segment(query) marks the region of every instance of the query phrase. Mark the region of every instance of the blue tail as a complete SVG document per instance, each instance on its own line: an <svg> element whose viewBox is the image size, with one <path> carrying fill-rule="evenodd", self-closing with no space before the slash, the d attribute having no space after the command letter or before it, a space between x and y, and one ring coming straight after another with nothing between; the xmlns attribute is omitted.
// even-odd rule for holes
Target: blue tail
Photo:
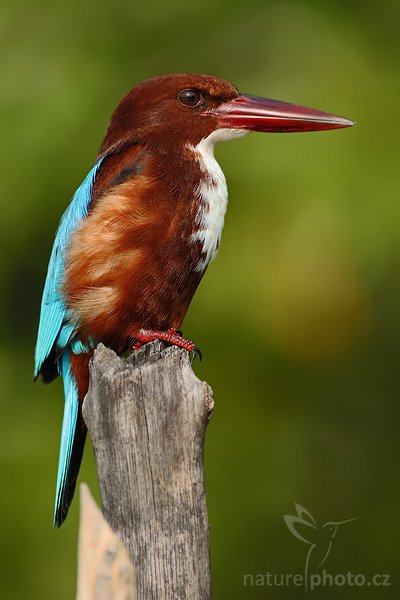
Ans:
<svg viewBox="0 0 400 600"><path fill-rule="evenodd" d="M71 352L68 348L58 360L58 367L64 383L65 403L61 437L61 441L58 470L54 518L54 524L57 528L62 524L66 517L73 497L78 473L82 457L86 434L86 428L81 415L79 403L77 383L71 371L71 363L70 358Z"/></svg>

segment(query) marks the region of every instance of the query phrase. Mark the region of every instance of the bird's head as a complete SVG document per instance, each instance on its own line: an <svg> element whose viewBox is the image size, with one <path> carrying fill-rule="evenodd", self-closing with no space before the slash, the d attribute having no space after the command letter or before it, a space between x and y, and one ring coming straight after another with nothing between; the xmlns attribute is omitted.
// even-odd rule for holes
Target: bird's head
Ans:
<svg viewBox="0 0 400 600"><path fill-rule="evenodd" d="M141 83L131 90L120 102L113 114L100 151L100 156L117 149L127 143L138 143L145 144L165 153L180 149L187 144L196 145L203 139L211 137L212 142L239 137L251 131L270 132L295 132L333 129L351 126L353 122L338 116L306 107L240 93L234 85L225 80L213 76L185 74L175 74L153 78Z"/></svg>
<svg viewBox="0 0 400 600"><path fill-rule="evenodd" d="M338 527L351 522L355 520L357 520L361 517L356 517L354 518L349 519L339 522L328 522L324 524L321 528L321 531L327 532L327 536L328 535L330 539L332 539L336 536L338 529Z"/></svg>

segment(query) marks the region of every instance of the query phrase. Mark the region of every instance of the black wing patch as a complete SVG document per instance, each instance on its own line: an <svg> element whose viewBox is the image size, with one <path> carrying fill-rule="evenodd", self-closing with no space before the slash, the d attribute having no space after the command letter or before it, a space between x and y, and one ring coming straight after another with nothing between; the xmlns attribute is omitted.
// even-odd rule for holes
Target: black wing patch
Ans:
<svg viewBox="0 0 400 600"><path fill-rule="evenodd" d="M137 175L143 172L143 168L142 164L138 161L124 168L112 181L112 187L119 185L125 182L129 179L134 175Z"/></svg>

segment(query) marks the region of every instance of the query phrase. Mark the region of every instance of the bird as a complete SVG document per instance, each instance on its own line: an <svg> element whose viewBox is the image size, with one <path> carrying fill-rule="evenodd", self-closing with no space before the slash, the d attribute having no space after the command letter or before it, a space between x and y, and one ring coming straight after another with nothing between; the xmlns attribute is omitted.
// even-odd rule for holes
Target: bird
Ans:
<svg viewBox="0 0 400 600"><path fill-rule="evenodd" d="M214 147L217 142L241 137L252 131L265 132L298 132L335 129L353 126L353 121L328 113L293 104L240 93L235 85L219 77L184 73L158 76L138 84L125 95L113 112L94 164L75 193L59 224L50 258L43 292L35 356L34 377L48 384L61 374L65 399L55 500L54 524L57 528L65 521L73 496L86 438L86 427L82 417L82 403L88 389L89 364L96 346L101 342L119 354L139 349L145 343L159 339L196 355L198 348L192 341L182 337L180 329L192 298L208 266L217 254L227 206L227 187L224 175L214 156Z"/></svg>
<svg viewBox="0 0 400 600"><path fill-rule="evenodd" d="M310 512L297 502L295 502L295 506L297 515L284 515L284 520L290 532L297 538L310 546L306 558L304 576L304 583L306 593L310 575L317 570L324 564L330 553L332 546L332 541L338 531L338 527L359 519L361 517L355 517L338 522L329 521L319 526Z"/></svg>

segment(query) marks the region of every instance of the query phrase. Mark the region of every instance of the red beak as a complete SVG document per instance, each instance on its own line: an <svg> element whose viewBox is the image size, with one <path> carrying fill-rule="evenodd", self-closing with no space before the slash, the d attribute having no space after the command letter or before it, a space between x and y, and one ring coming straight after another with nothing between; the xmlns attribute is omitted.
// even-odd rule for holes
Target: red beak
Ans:
<svg viewBox="0 0 400 600"><path fill-rule="evenodd" d="M222 104L217 108L206 112L204 114L216 117L220 128L244 129L252 131L267 132L298 132L333 129L353 126L355 122L336 115L298 105L249 95L241 94L237 98Z"/></svg>

